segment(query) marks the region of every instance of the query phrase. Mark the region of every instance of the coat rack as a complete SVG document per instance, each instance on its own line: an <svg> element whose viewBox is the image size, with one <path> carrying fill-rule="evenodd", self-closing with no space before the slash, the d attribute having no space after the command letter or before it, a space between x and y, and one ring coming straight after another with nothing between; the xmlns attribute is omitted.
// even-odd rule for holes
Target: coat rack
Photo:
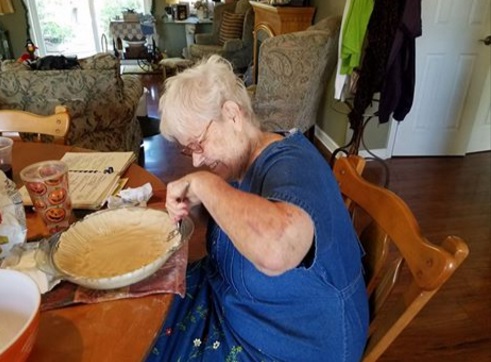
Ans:
<svg viewBox="0 0 491 362"><path fill-rule="evenodd" d="M359 155L360 146L363 146L364 150L371 156L365 159L378 162L383 167L385 175L385 179L383 183L384 188L388 188L390 180L390 171L385 161L370 150L366 145L364 139L364 132L367 125L372 119L378 116L377 112L363 115L363 121L357 125L352 129L353 131L350 141L346 144L334 150L330 159L330 165L333 167L337 157L341 153L345 154L345 156L354 155ZM353 99L349 98L341 102L347 106L350 112L353 108L352 103ZM345 112L333 107L334 111L341 114L348 115L349 112ZM379 103L379 99L372 99L372 102Z"/></svg>

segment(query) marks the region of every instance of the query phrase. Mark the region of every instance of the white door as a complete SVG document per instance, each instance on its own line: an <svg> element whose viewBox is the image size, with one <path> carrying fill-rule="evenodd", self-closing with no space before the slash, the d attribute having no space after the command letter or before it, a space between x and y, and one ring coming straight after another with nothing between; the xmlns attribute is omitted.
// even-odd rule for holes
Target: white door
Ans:
<svg viewBox="0 0 491 362"><path fill-rule="evenodd" d="M422 0L423 35L416 42L416 79L415 100L411 111L402 122L394 122L392 155L465 155L472 132L479 120L478 110L484 101L489 103L489 91L485 100L486 77L490 68L491 48L480 41L490 34L490 0ZM483 128L487 123L483 120Z"/></svg>

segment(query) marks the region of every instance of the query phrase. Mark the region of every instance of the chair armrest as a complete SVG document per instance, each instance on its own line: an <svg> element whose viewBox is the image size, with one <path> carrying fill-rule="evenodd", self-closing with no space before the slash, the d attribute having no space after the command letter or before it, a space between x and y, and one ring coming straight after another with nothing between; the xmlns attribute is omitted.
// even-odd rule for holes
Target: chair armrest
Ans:
<svg viewBox="0 0 491 362"><path fill-rule="evenodd" d="M215 43L214 35L211 33L197 33L199 34L195 34L195 43L201 45L214 45Z"/></svg>
<svg viewBox="0 0 491 362"><path fill-rule="evenodd" d="M129 105L136 110L136 108L143 93L143 85L141 81L137 75L123 75L121 77L123 81L124 86L123 87L123 102Z"/></svg>
<svg viewBox="0 0 491 362"><path fill-rule="evenodd" d="M123 82L122 98L121 102L115 105L111 112L113 116L113 122L110 128L100 130L99 135L101 139L100 143L101 147L105 147L109 149L132 151L138 156L140 150L140 146L143 140L140 125L136 116L136 111L141 97L143 93L143 83L137 75L123 75L121 78Z"/></svg>
<svg viewBox="0 0 491 362"><path fill-rule="evenodd" d="M109 129L112 129L116 132L120 132L118 130L125 129L134 117L140 98L143 93L143 86L141 81L137 75L123 75L121 78L121 94L116 98L109 98L105 99L104 107L101 105L97 106L97 116L96 131L101 131Z"/></svg>
<svg viewBox="0 0 491 362"><path fill-rule="evenodd" d="M226 52L235 52L243 48L244 48L244 42L240 39L233 39L226 41L223 45L223 50Z"/></svg>

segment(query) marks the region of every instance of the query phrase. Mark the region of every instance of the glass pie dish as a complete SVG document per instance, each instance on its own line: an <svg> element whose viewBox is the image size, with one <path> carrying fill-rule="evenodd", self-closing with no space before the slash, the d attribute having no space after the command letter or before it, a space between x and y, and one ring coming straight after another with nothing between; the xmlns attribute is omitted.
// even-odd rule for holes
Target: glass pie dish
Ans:
<svg viewBox="0 0 491 362"><path fill-rule="evenodd" d="M194 230L194 223L188 218L183 219L179 226L174 223L166 212L148 208L131 207L125 208L105 210L94 213L71 225L68 230L54 235L50 238L42 241L36 255L36 261L39 268L43 271L59 279L64 280L92 289L113 289L127 286L140 281L155 273L170 257L177 250L190 238Z"/></svg>

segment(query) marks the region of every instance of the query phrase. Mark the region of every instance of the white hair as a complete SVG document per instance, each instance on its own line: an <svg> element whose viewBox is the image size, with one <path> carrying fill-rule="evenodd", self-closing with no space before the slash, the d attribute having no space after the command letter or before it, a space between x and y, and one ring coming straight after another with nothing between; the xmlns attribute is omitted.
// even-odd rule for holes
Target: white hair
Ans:
<svg viewBox="0 0 491 362"><path fill-rule="evenodd" d="M161 120L160 129L164 137L173 140L177 134L185 134L196 127L196 122L206 123L211 120L220 121L223 104L227 101L233 101L239 106L245 117L258 127L258 123L252 109L251 101L243 81L234 74L232 66L227 60L217 55L202 60L196 65L170 78L165 81L165 91L159 102L159 109L161 113Z"/></svg>

